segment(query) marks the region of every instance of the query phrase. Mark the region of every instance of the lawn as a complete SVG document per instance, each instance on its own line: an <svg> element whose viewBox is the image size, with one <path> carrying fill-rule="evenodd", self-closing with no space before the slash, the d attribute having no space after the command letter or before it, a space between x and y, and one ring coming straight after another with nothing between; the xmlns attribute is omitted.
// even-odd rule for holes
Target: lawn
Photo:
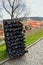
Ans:
<svg viewBox="0 0 43 65"><path fill-rule="evenodd" d="M4 44L0 46L0 61L1 61L7 58L8 56L6 51L6 47L5 42Z"/></svg>
<svg viewBox="0 0 43 65"><path fill-rule="evenodd" d="M26 40L25 38L26 42L25 44L27 45L25 46L28 46L34 42L42 37L43 37L43 31L41 31L29 37L28 36L26 32ZM0 61L1 61L7 58L8 56L6 50L6 45L4 44L0 46Z"/></svg>
<svg viewBox="0 0 43 65"><path fill-rule="evenodd" d="M26 46L30 45L39 39L43 37L43 31L41 31L29 37L26 35ZM26 32L26 34L27 34L27 33Z"/></svg>

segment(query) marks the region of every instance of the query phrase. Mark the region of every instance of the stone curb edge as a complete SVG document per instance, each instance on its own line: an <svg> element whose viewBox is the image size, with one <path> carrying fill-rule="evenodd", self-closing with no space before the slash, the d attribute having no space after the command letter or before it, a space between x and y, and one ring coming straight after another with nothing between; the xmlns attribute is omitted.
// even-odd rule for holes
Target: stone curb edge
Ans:
<svg viewBox="0 0 43 65"><path fill-rule="evenodd" d="M32 44L27 47L26 49L28 49L34 45L42 39L43 39L43 37L41 38ZM10 59L8 58L3 61L1 63L0 61L0 65L4 63Z"/></svg>
<svg viewBox="0 0 43 65"><path fill-rule="evenodd" d="M0 65L4 63L10 59L8 58L4 60L5 61L0 62Z"/></svg>

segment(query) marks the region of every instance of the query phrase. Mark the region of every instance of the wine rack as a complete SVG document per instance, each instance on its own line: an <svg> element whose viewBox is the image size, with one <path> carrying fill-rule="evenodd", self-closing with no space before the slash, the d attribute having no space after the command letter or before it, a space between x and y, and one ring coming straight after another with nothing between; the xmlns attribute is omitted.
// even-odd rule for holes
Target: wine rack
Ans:
<svg viewBox="0 0 43 65"><path fill-rule="evenodd" d="M13 58L18 57L23 55L28 51L24 49L26 48L24 42L25 44L25 34L23 28L23 24L18 20L3 20L4 28L5 39L7 51L9 56L9 58Z"/></svg>

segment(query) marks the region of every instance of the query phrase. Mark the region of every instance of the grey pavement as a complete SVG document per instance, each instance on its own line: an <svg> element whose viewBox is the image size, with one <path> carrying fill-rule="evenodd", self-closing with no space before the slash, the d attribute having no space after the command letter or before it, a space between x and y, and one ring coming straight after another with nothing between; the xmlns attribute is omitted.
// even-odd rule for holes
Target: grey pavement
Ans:
<svg viewBox="0 0 43 65"><path fill-rule="evenodd" d="M36 42L38 43L28 49L28 53L25 54L25 55L18 59L10 60L2 64L3 65L43 65L43 39L41 40L38 42Z"/></svg>

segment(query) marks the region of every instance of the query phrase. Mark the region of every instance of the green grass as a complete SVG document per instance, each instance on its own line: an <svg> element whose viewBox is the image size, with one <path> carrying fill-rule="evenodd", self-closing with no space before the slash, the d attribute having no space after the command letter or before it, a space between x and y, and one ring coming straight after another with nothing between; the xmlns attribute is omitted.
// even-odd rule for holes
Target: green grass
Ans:
<svg viewBox="0 0 43 65"><path fill-rule="evenodd" d="M26 46L30 45L31 44L40 38L43 37L43 31L41 31L29 37L28 36L26 32ZM0 62L7 58L8 56L6 50L6 45L4 44L0 46Z"/></svg>
<svg viewBox="0 0 43 65"><path fill-rule="evenodd" d="M29 37L26 35L26 46L30 45L42 37L43 37L43 31L40 31L39 33L35 34L30 37ZM27 33L26 34L27 34Z"/></svg>
<svg viewBox="0 0 43 65"><path fill-rule="evenodd" d="M6 45L4 44L0 46L0 62L4 60L8 57L6 50Z"/></svg>

